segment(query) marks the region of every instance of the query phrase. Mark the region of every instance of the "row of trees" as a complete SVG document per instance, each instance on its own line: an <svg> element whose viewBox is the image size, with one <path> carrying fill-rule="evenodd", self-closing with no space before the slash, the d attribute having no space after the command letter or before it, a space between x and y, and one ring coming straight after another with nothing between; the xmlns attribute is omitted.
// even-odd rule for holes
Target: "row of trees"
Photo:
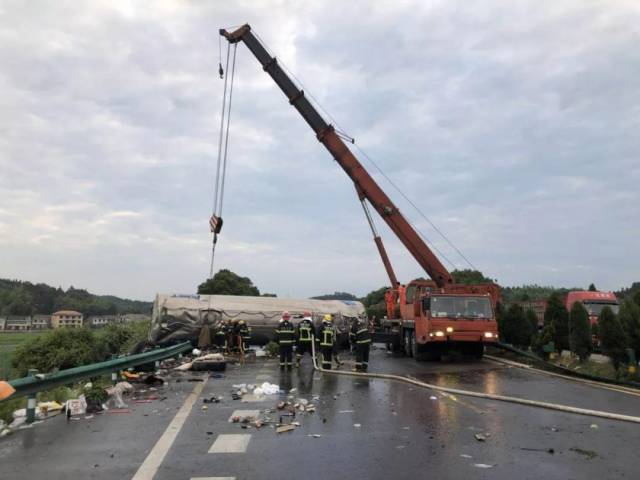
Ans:
<svg viewBox="0 0 640 480"><path fill-rule="evenodd" d="M72 286L65 290L61 288L55 288L42 283L36 284L14 280L0 279L0 315L17 315L26 316L36 314L49 314L59 310L69 309L79 311L86 315L101 315L123 313L148 313L152 303L118 298L113 296L102 296L94 295L83 289L77 289Z"/></svg>
<svg viewBox="0 0 640 480"><path fill-rule="evenodd" d="M555 351L569 350L574 353L584 362L593 351L592 335L597 335L602 352L610 357L616 370L627 361L627 349L632 349L640 358L640 303L634 298L626 298L621 304L619 314L615 314L609 307L605 307L599 315L598 323L591 328L588 312L581 303L574 303L570 311L567 310L559 293L555 292L549 296L542 330L538 331L536 315L532 310L525 311L519 304L513 304L506 310L500 305L497 312L500 335L504 342L525 348L531 347L540 354L546 354L543 347L553 342Z"/></svg>

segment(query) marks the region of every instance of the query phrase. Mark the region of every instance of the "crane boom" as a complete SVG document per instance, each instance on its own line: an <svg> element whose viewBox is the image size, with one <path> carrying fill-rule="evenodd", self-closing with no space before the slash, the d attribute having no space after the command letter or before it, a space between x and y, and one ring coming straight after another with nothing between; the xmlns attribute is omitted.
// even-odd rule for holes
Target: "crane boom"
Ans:
<svg viewBox="0 0 640 480"><path fill-rule="evenodd" d="M451 284L453 280L451 275L397 208L349 149L337 133L332 125L328 124L311 103L281 67L252 32L250 26L247 24L230 33L222 28L219 33L231 43L244 42L248 48L287 97L291 105L298 111L314 132L318 140L323 144L354 183L359 194L363 196L374 208L433 281L441 288Z"/></svg>

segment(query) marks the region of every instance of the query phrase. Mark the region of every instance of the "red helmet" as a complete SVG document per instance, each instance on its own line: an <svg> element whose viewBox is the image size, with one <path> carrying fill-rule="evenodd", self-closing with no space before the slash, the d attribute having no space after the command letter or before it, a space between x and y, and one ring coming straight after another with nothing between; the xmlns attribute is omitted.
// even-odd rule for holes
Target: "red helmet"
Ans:
<svg viewBox="0 0 640 480"><path fill-rule="evenodd" d="M304 317L311 317L312 315L310 311L304 311L303 316Z"/></svg>
<svg viewBox="0 0 640 480"><path fill-rule="evenodd" d="M287 311L283 311L281 316L283 320L289 320L291 316L289 312Z"/></svg>

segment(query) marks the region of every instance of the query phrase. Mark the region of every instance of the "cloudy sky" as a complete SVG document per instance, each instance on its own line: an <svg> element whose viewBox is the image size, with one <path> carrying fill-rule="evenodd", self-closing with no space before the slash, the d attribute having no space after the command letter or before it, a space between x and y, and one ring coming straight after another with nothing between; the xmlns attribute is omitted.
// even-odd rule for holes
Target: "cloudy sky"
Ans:
<svg viewBox="0 0 640 480"><path fill-rule="evenodd" d="M219 57L218 28L248 23L350 135L478 268L504 285L531 283L616 289L640 279L640 80L640 7L636 1L514 1L242 2L135 1L49 2L0 0L0 276L144 299L158 292L191 292L208 276L211 238L207 227L211 210L223 84L217 74ZM284 296L308 296L339 290L363 294L388 282L351 183L244 46L238 47L223 231L216 255L216 265L251 277L261 290ZM457 268L468 266L384 179L375 176L406 215ZM377 222L399 277L406 281L423 273L378 217Z"/></svg>

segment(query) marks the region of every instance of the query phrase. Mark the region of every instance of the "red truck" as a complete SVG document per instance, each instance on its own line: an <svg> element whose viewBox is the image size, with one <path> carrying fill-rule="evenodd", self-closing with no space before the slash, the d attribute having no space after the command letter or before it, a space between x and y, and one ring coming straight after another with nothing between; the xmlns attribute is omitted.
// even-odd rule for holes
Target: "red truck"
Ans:
<svg viewBox="0 0 640 480"><path fill-rule="evenodd" d="M610 292L588 291L572 291L567 294L565 305L568 311L570 311L574 303L581 302L589 314L589 317L591 325L597 324L599 315L604 307L609 306L613 312L613 313L618 314L619 310L619 302L614 293Z"/></svg>

